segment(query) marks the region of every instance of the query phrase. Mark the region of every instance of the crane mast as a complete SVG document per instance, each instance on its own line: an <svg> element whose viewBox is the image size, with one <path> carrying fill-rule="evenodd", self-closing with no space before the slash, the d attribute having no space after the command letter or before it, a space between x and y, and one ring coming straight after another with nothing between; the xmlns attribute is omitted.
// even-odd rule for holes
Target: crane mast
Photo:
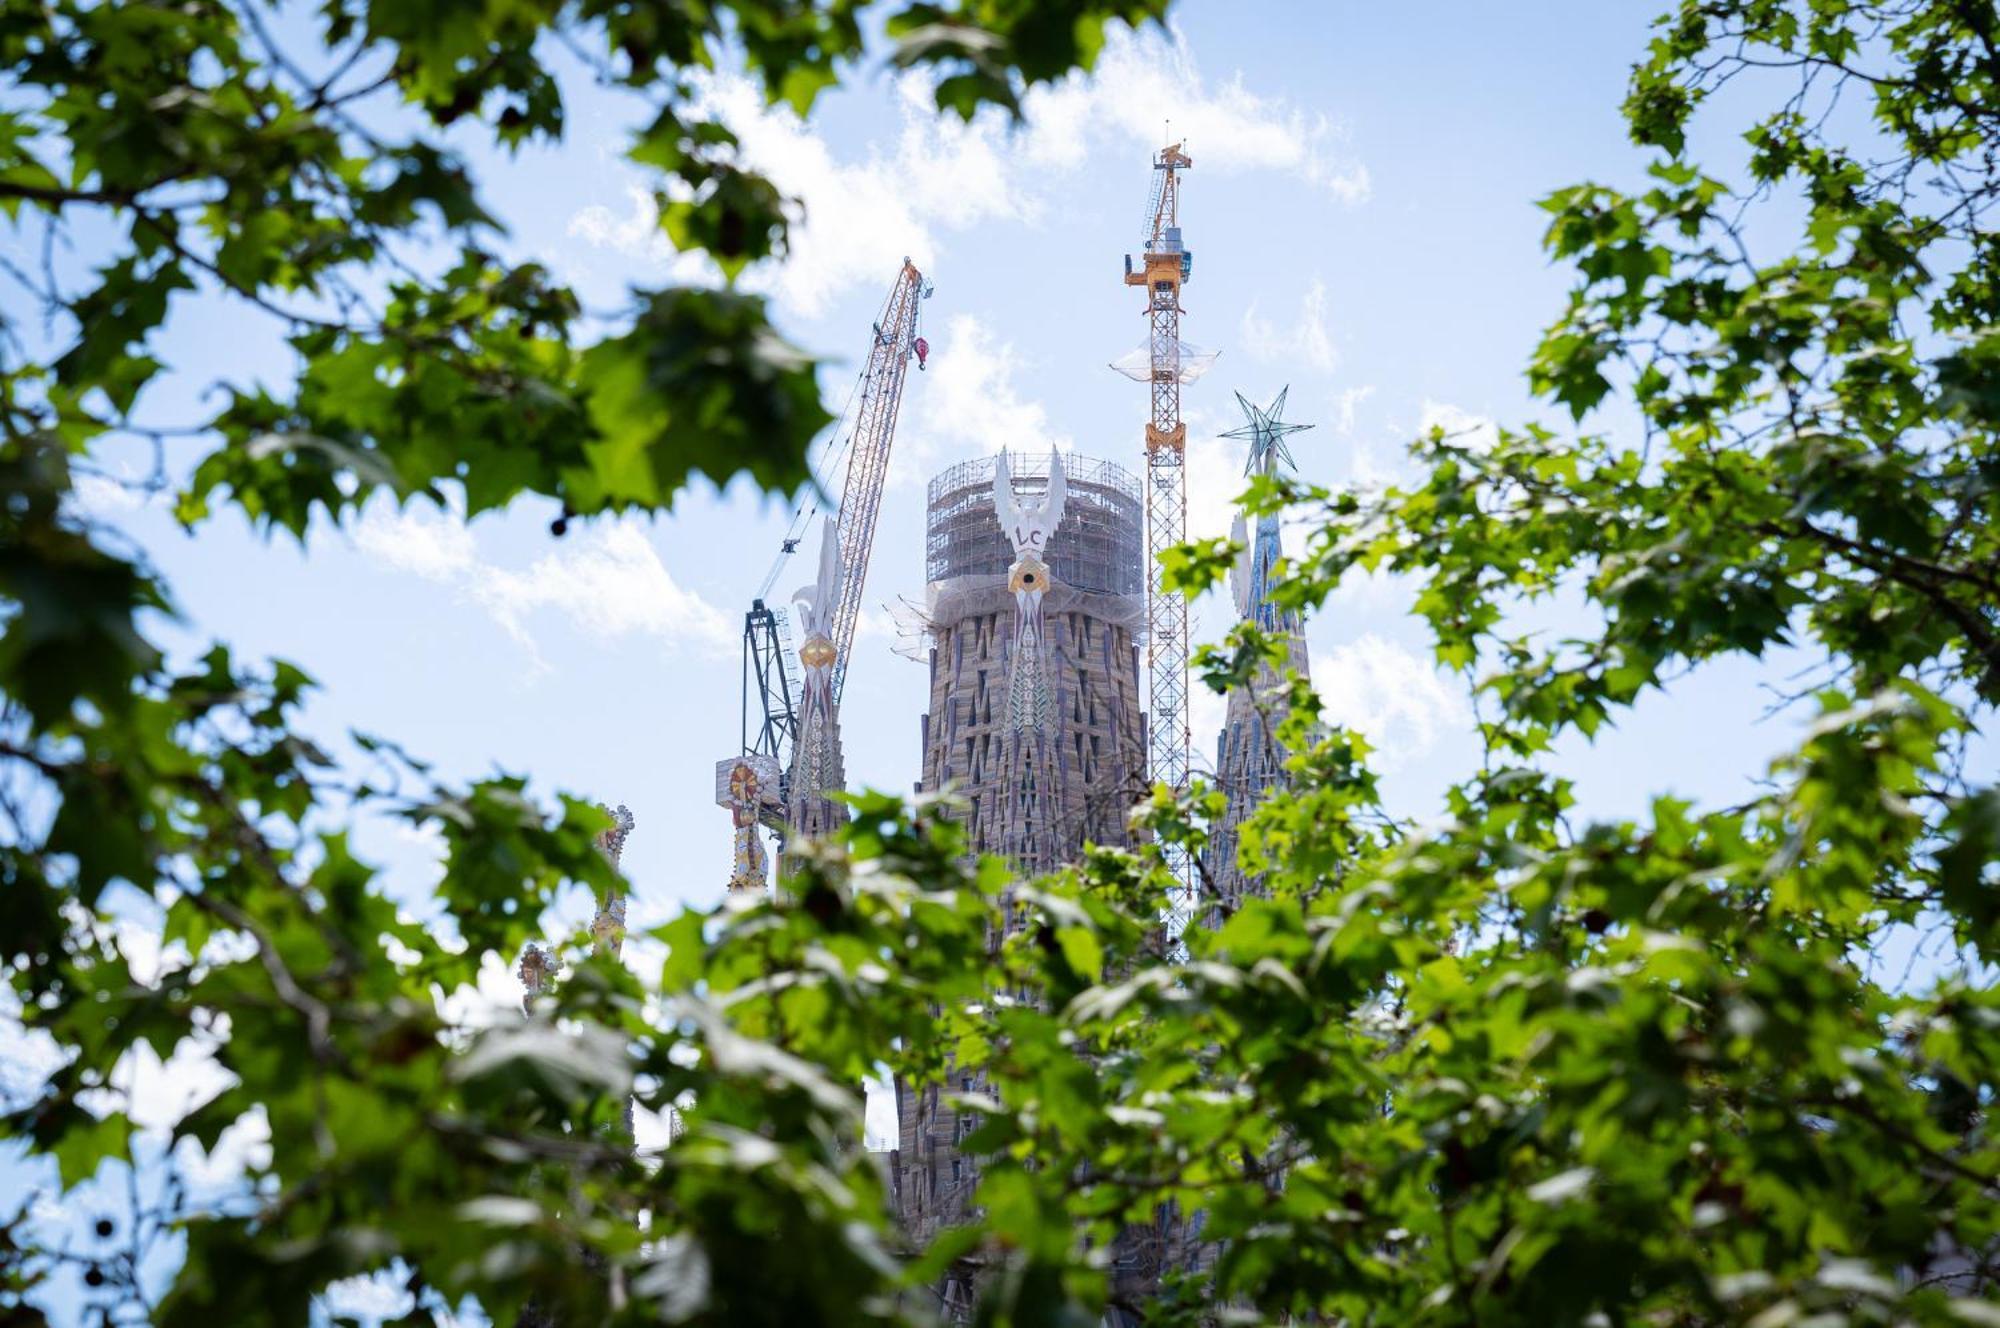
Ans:
<svg viewBox="0 0 2000 1328"><path fill-rule="evenodd" d="M1181 417L1180 390L1185 369L1179 332L1181 287L1191 278L1192 256L1183 246L1178 219L1179 173L1193 165L1179 142L1157 152L1144 229L1144 251L1136 268L1128 256L1124 283L1145 289L1148 326L1150 417L1144 433L1147 481L1149 684L1149 773L1152 780L1177 791L1187 787L1190 765L1188 701L1189 637L1187 600L1180 593L1163 591L1160 573L1162 551L1185 541L1186 499L1184 480L1186 429ZM1170 901L1169 931L1177 936L1193 913L1193 862L1181 845L1167 845L1167 864L1180 884Z"/></svg>

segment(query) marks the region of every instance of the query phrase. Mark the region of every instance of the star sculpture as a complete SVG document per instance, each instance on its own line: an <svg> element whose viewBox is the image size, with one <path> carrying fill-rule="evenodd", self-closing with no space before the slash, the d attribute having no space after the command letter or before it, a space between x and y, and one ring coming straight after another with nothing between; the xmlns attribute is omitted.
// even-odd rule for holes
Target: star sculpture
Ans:
<svg viewBox="0 0 2000 1328"><path fill-rule="evenodd" d="M1313 427L1309 424L1289 423L1281 419L1289 389L1287 385L1277 396L1269 407L1259 408L1237 391L1236 398L1248 421L1242 428L1223 433L1221 437L1249 439L1251 445L1245 475L1269 473L1274 461L1282 461L1288 468L1296 470L1296 464L1284 440L1290 434Z"/></svg>

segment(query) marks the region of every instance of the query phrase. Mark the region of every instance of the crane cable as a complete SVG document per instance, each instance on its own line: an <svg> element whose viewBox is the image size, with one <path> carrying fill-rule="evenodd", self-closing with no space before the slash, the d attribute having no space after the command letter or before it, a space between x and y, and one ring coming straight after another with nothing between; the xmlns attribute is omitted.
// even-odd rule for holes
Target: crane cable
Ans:
<svg viewBox="0 0 2000 1328"><path fill-rule="evenodd" d="M853 382L833 430L821 445L818 465L810 467L813 482L795 508L779 550L755 597L759 602L765 599L803 538L813 518L823 510L823 500L833 496L832 485L822 478L840 475L842 466L853 446L853 433L848 430L848 420L861 389L869 378L869 369L865 367ZM919 299L912 337L921 337L922 303ZM874 324L878 337L882 320L895 296L894 290Z"/></svg>

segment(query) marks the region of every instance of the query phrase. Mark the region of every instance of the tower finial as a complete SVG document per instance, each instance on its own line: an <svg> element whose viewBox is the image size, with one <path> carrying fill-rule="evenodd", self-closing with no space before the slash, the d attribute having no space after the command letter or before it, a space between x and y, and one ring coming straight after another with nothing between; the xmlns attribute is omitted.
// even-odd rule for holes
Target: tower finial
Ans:
<svg viewBox="0 0 2000 1328"><path fill-rule="evenodd" d="M623 891L614 885L603 897L590 929L600 948L615 956L620 953L625 929L627 905ZM624 846L636 822L629 808L621 803L614 808L602 808L612 817L612 825L599 833L596 843L615 871L619 870Z"/></svg>
<svg viewBox="0 0 2000 1328"><path fill-rule="evenodd" d="M1280 462L1296 471L1296 464L1284 439L1292 434L1315 426L1289 422L1282 420L1289 389L1287 384L1268 407L1258 408L1239 391L1235 395L1246 420L1245 425L1219 435L1225 438L1243 438L1251 443L1245 471L1246 476L1268 473Z"/></svg>
<svg viewBox="0 0 2000 1328"><path fill-rule="evenodd" d="M1300 627L1295 611L1281 610L1270 596L1281 548L1279 518L1272 512L1257 517L1253 538L1249 540L1234 571L1232 588L1239 612L1267 631L1296 634ZM1271 475L1281 463L1290 470L1297 466L1284 439L1312 425L1286 422L1282 418L1288 394L1288 386L1266 407L1257 407L1240 392L1235 395L1246 419L1245 425L1220 436L1247 439L1250 445L1245 474L1251 476ZM1244 524L1240 516L1232 538L1242 539Z"/></svg>
<svg viewBox="0 0 2000 1328"><path fill-rule="evenodd" d="M600 808L612 818L612 825L600 832L596 839L597 845L615 869L620 866L623 847L635 824L635 819L627 806L621 803L614 808L600 804Z"/></svg>

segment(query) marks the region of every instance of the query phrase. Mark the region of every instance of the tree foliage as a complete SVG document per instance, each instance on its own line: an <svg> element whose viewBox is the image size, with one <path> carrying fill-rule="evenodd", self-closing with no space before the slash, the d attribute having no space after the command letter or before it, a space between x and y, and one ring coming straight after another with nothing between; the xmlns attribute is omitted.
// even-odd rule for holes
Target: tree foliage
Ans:
<svg viewBox="0 0 2000 1328"><path fill-rule="evenodd" d="M472 512L539 492L579 514L664 505L692 472L791 484L821 415L806 358L777 340L756 300L726 291L649 291L601 338L547 274L493 258L472 179L434 131L464 120L507 142L560 133L563 102L534 45L566 40L659 110L632 155L662 175L669 233L732 267L782 253L783 203L685 108L685 71L737 58L801 110L860 53L863 6L324 6L329 73L293 64L256 7L9 6L0 44L21 96L0 115L0 200L50 226L102 212L120 240L89 291L55 292L73 341L47 363L11 351L0 445L5 966L22 1020L65 1058L4 1128L76 1186L138 1146L113 1068L141 1049L205 1048L230 1083L173 1129L183 1155L257 1122L271 1143L244 1186L204 1205L167 1193L144 1220L185 1236L185 1255L157 1307L113 1223L101 1251L46 1247L22 1222L0 1232L0 1307L80 1258L104 1300L164 1323L300 1320L329 1281L381 1272L407 1285L417 1323L468 1297L503 1324L530 1304L566 1323L924 1322L943 1267L981 1261L988 1323L1084 1323L1111 1306L1105 1254L1121 1229L1198 1217L1203 1257L1146 1309L1153 1322L1304 1319L1379 1324L1991 1324L2000 1235L2000 996L2000 793L1965 745L2000 697L2000 484L1995 12L1977 1L1686 0L1635 69L1625 115L1655 165L1642 194L1584 185L1550 197L1549 249L1577 275L1530 373L1575 425L1419 440L1415 483L1367 495L1260 481L1250 501L1309 513L1315 534L1279 585L1308 611L1358 568L1406 573L1443 662L1476 678L1486 759L1452 789L1443 825L1403 826L1383 814L1360 736L1318 728L1305 685L1290 688L1291 784L1241 834L1239 853L1269 894L1189 933L1185 963L1164 957L1158 851L1105 852L1038 884L964 862L942 807L870 796L782 899L678 916L656 976L574 950L547 1008L495 1027L468 1026L450 999L490 953L513 956L560 885L613 886L587 802L545 808L512 778L452 789L386 739L363 775L334 764L292 721L310 680L290 664L167 663L150 635L169 590L64 502L74 469L123 429L164 361L148 339L179 290L217 290L282 321L300 358L296 384L227 400L180 504L192 524L224 501L303 538L312 512L455 489ZM1787 650L1814 665L1799 742L1737 807L1658 801L1633 821L1577 824L1555 754L1705 662ZM916 1250L893 1227L882 1172L859 1148L860 1080L882 1062L919 1084L978 1075L979 1218ZM897 61L939 68L939 105L966 114L1091 59L1103 20L1157 7L973 3L889 15ZM358 814L395 814L443 828L442 934L395 909L339 828ZM1752 110L1742 171L1710 173L1690 158L1722 92ZM170 960L136 975L112 924L126 891L164 910ZM1223 799L1200 786L1144 809L1154 837L1202 848ZM1244 683L1283 651L1248 627L1203 659L1214 684ZM1885 974L1880 947L1916 931L1945 934L1965 961ZM1514 628L1520 605L1561 596L1594 626L1555 644ZM625 1102L679 1119L671 1147L636 1153L624 1133ZM1231 551L1192 545L1167 570L1190 593L1215 580ZM398 137L361 114L380 95L415 109ZM1635 437L1587 431L1611 401L1637 411Z"/></svg>

